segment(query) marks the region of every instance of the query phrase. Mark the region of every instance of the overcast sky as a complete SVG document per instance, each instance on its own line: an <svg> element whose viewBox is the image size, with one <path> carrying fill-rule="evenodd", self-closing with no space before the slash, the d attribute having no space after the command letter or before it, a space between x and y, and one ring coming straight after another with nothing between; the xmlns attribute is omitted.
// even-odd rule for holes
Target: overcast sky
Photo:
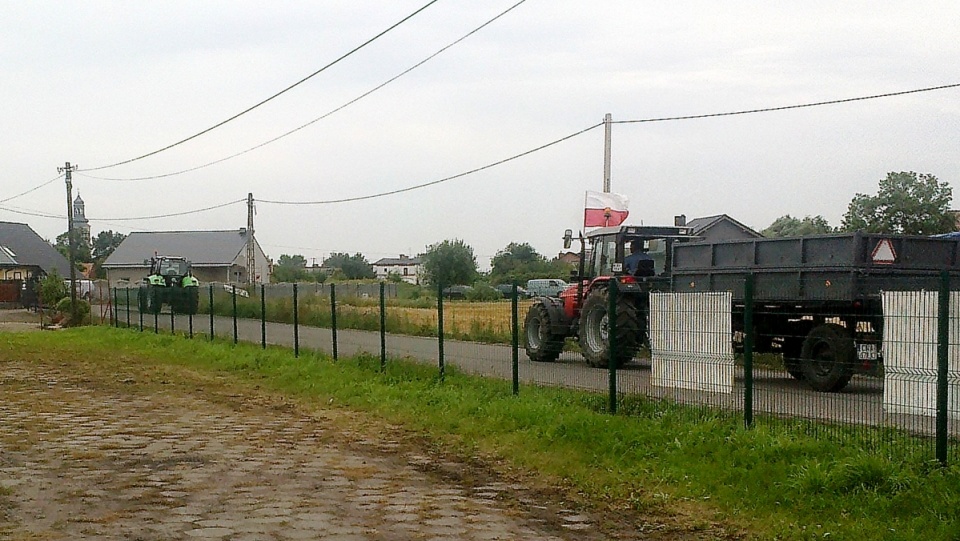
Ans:
<svg viewBox="0 0 960 541"><path fill-rule="evenodd" d="M88 170L142 156L214 126L313 73L422 7L428 0L331 0L323 2L3 2L0 6L0 201L52 180L66 160L79 165L72 187L83 197L93 232L237 229L246 225L245 203L169 218L128 220L209 208L254 195L256 236L270 258L296 253L318 261L332 252L364 253L368 260L422 252L430 243L459 238L473 247L482 269L509 242L527 242L551 258L561 250L563 229L582 227L584 191L602 189L604 132L601 126L548 148L480 172L419 189L362 201L314 205L283 205L266 201L310 202L370 196L443 179L497 162L598 124L608 112L617 121L704 114L818 102L960 83L960 3L953 1L874 2L618 1L527 0L498 20L409 73L355 103L284 138L231 159L183 174L143 181L102 180L163 175L208 164L256 146L322 116L399 74L512 6L517 0L441 0L374 42L288 92L225 125L161 153L110 169ZM671 224L678 213L691 218L725 213L759 230L781 215L822 215L837 226L855 192L874 193L887 171L931 172L955 188L960 177L960 88L834 105L748 115L668 122L617 124L612 129L612 190L629 197L630 223ZM0 204L0 220L26 223L50 241L67 229L65 183L62 179Z"/></svg>

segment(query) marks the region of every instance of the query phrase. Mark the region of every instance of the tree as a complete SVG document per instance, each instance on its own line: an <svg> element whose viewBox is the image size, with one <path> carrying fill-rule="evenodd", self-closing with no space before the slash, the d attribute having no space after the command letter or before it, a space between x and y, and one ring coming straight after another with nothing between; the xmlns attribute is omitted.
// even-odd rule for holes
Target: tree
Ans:
<svg viewBox="0 0 960 541"><path fill-rule="evenodd" d="M96 262L101 263L115 251L115 250L127 236L119 232L115 233L112 230L100 231L94 240L91 250L91 256Z"/></svg>
<svg viewBox="0 0 960 541"><path fill-rule="evenodd" d="M37 284L37 289L41 302L46 306L52 306L64 298L69 296L70 289L64 280L59 274L57 270L53 269L50 273L43 277Z"/></svg>
<svg viewBox="0 0 960 541"><path fill-rule="evenodd" d="M566 276L570 272L569 266L557 260L549 261L535 250L529 243L523 243L511 242L491 259L490 283L513 283L524 284L528 279Z"/></svg>
<svg viewBox="0 0 960 541"><path fill-rule="evenodd" d="M357 253L352 256L346 253L337 253L335 252L323 261L323 266L329 268L338 268L345 278L351 280L375 278L376 275L372 266L361 253Z"/></svg>
<svg viewBox="0 0 960 541"><path fill-rule="evenodd" d="M272 277L275 282L292 282L305 281L311 278L306 270L306 259L301 255L292 255L282 254L279 258L276 266L274 267Z"/></svg>
<svg viewBox="0 0 960 541"><path fill-rule="evenodd" d="M73 235L75 240L75 245L74 260L77 264L82 263L92 263L94 260L91 251L91 246L87 239L81 237L79 231L75 230ZM65 258L70 259L69 248L69 237L68 232L64 232L56 238L56 242L55 247Z"/></svg>
<svg viewBox="0 0 960 541"><path fill-rule="evenodd" d="M799 236L819 234L825 234L834 232L834 228L830 226L826 219L822 215L812 216L807 216L802 219L796 218L788 214L776 219L770 226L761 232L766 237L778 237Z"/></svg>
<svg viewBox="0 0 960 541"><path fill-rule="evenodd" d="M933 174L919 174L912 172L888 173L885 179L880 181L877 195L873 196L857 193L849 204L847 212L844 216L841 229L845 231L861 231L875 233L885 233L927 235L950 232L956 229L955 218L949 213L952 196L952 190L948 183L939 181Z"/></svg>
<svg viewBox="0 0 960 541"><path fill-rule="evenodd" d="M445 241L428 246L425 254L421 256L426 281L432 284L441 284L445 285L463 284L468 285L473 284L478 275L476 259L472 248L459 239Z"/></svg>

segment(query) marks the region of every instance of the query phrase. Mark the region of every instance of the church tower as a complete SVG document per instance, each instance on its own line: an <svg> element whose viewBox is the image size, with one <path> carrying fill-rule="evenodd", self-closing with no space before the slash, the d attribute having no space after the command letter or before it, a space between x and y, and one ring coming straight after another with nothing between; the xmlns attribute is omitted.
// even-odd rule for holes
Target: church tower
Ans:
<svg viewBox="0 0 960 541"><path fill-rule="evenodd" d="M84 201L80 198L79 192L73 203L73 218L74 228L79 242L85 242L88 246L92 245L91 229L88 221L85 217Z"/></svg>

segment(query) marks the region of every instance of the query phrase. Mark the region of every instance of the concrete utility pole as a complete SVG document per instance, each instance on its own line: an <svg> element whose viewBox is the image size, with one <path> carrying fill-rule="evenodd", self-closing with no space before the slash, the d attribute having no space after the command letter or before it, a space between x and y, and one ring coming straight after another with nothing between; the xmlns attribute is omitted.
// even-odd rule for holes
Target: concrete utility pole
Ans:
<svg viewBox="0 0 960 541"><path fill-rule="evenodd" d="M604 154L604 168L603 191L605 193L610 193L611 189L611 151L612 119L612 115L608 112L604 118L605 137Z"/></svg>
<svg viewBox="0 0 960 541"><path fill-rule="evenodd" d="M58 172L65 172L66 194L67 199L68 235L68 256L70 268L70 284L71 314L73 322L76 323L77 306L76 289L76 271L75 256L76 242L74 234L73 209L72 192L72 171L76 169L76 165L71 166L70 162L66 162L64 167L58 167Z"/></svg>
<svg viewBox="0 0 960 541"><path fill-rule="evenodd" d="M252 193L248 193L247 203L248 209L247 232L246 252L248 284L254 284L256 276L256 257L254 231L254 202Z"/></svg>

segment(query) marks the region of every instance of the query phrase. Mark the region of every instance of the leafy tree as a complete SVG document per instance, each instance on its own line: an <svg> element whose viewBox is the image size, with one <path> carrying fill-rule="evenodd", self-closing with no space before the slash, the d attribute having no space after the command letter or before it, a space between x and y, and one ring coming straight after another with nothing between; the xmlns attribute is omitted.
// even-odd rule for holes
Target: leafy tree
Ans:
<svg viewBox="0 0 960 541"><path fill-rule="evenodd" d="M352 256L346 253L340 253L334 252L322 262L324 267L339 269L341 275L346 279L353 280L374 278L376 275L372 266L361 253L357 253Z"/></svg>
<svg viewBox="0 0 960 541"><path fill-rule="evenodd" d="M74 261L77 263L90 263L95 262L92 255L90 243L86 239L81 237L79 231L74 231L75 246ZM69 232L64 232L56 238L56 242L55 247L65 258L70 259L69 250Z"/></svg>
<svg viewBox="0 0 960 541"><path fill-rule="evenodd" d="M557 260L549 261L535 250L529 243L522 243L512 242L494 256L491 261L490 282L495 283L509 283L516 282L523 285L528 279L540 278L561 277L569 274L569 266Z"/></svg>
<svg viewBox="0 0 960 541"><path fill-rule="evenodd" d="M952 195L952 190L948 183L939 181L933 174L919 174L912 172L888 173L885 179L880 181L877 195L856 194L849 205L841 226L844 231L860 231L876 233L894 233L928 235L950 232L956 229L955 219L949 212Z"/></svg>
<svg viewBox="0 0 960 541"><path fill-rule="evenodd" d="M421 256L426 281L432 284L442 284L446 285L461 284L470 285L475 281L478 275L476 258L472 248L459 239L445 241L428 246L425 254Z"/></svg>
<svg viewBox="0 0 960 541"><path fill-rule="evenodd" d="M41 280L37 284L37 289L41 302L46 306L53 306L62 299L69 296L70 292L69 287L65 282L63 277L54 269Z"/></svg>
<svg viewBox="0 0 960 541"><path fill-rule="evenodd" d="M92 257L96 262L101 263L115 251L115 250L127 236L118 232L116 233L111 230L99 232L93 241L93 245L91 249L91 253Z"/></svg>
<svg viewBox="0 0 960 541"><path fill-rule="evenodd" d="M788 214L776 219L770 226L761 232L766 237L780 237L797 236L832 233L834 230L823 216L819 215L811 217L807 216L802 219L796 218Z"/></svg>
<svg viewBox="0 0 960 541"><path fill-rule="evenodd" d="M305 281L313 279L306 270L306 259L301 255L292 255L282 254L279 259L273 270L272 279L276 282L292 282Z"/></svg>

